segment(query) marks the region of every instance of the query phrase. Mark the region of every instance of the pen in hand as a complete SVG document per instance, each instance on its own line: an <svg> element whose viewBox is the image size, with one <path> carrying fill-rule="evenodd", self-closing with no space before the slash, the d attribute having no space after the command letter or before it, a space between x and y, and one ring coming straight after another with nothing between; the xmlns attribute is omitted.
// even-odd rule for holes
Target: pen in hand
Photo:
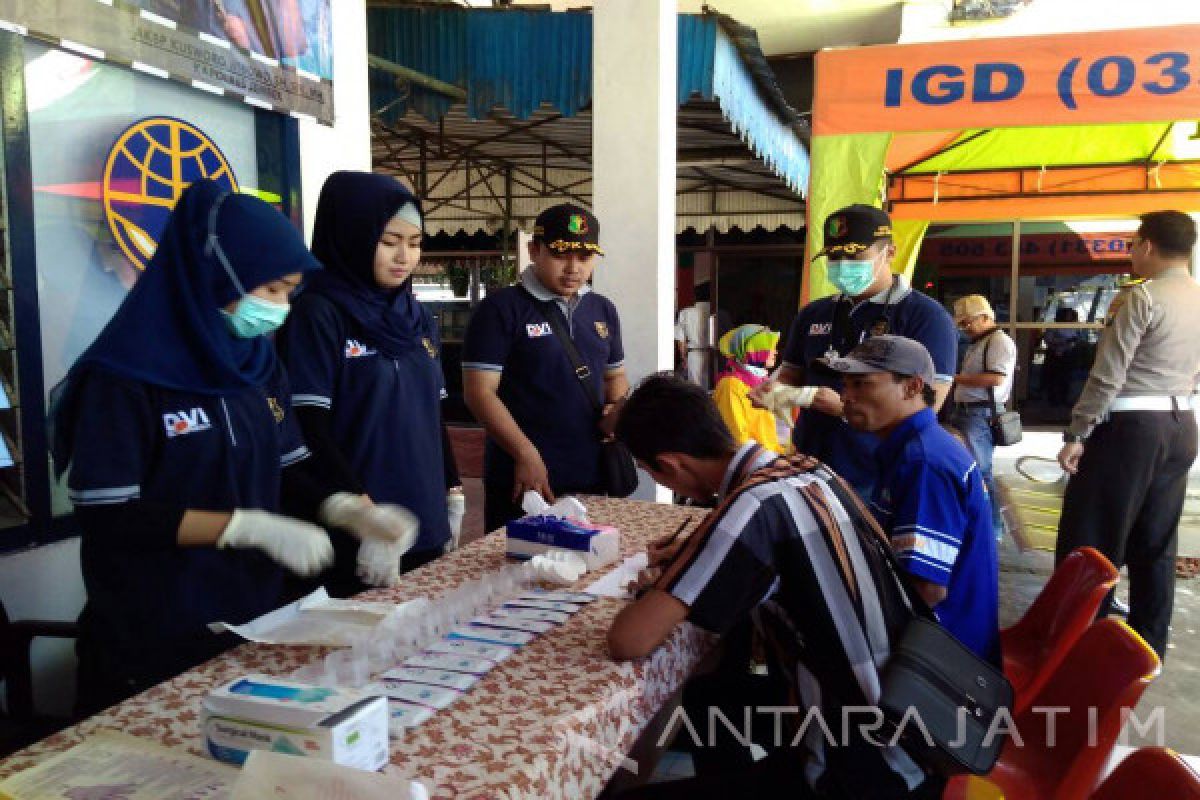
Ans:
<svg viewBox="0 0 1200 800"><path fill-rule="evenodd" d="M685 532L692 522L691 516L683 520L675 531L670 535L651 543L648 549L648 567L642 571L631 585L636 597L639 597L649 589L662 573L662 565L672 560L688 537Z"/></svg>

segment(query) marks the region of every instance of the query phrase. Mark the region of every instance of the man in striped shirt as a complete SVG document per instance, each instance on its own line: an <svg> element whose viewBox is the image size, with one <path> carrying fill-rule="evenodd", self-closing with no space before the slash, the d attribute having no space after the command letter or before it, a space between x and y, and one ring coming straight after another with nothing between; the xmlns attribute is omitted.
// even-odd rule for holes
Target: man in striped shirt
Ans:
<svg viewBox="0 0 1200 800"><path fill-rule="evenodd" d="M800 798L895 798L940 796L941 779L931 778L882 730L868 724L880 694L880 670L911 614L897 582L871 538L881 536L852 490L824 465L803 456L786 463L753 442L737 448L707 394L699 387L669 376L653 376L642 383L623 408L615 433L656 481L698 501L718 497L719 505L683 542L661 542L650 551L651 567L640 581L645 591L616 617L607 638L614 659L634 659L649 655L684 619L720 635L751 617L768 645L771 673L786 682L787 692L770 706L728 684L726 696L712 699L737 726L744 714L728 715L729 706L748 706L752 724L777 737L770 755L745 769L637 790L638 797L736 797L758 789ZM699 717L693 711L688 719L707 743L710 714Z"/></svg>
<svg viewBox="0 0 1200 800"><path fill-rule="evenodd" d="M969 451L937 422L933 409L934 363L923 344L907 337L883 335L870 338L842 358L829 358L823 363L844 376L843 398L846 418L852 428L878 436L879 478L871 508L888 534L898 559L910 573L918 590L945 628L980 657L1001 666L998 618L998 574L991 506L980 470Z"/></svg>

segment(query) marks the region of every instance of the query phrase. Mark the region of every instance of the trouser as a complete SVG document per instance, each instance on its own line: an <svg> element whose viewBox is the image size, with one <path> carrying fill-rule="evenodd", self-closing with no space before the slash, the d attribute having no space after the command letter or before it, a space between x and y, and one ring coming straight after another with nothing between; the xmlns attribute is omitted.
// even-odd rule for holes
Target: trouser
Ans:
<svg viewBox="0 0 1200 800"><path fill-rule="evenodd" d="M618 795L623 800L727 800L746 797L799 800L858 800L867 797L889 800L910 798L922 800L940 798L944 780L932 776L913 792L906 789L899 777L876 776L870 795L846 785L860 783L847 773L858 768L854 757L831 763L814 790L805 775L807 749L791 746L793 735L785 725L778 739L773 718L758 709L790 707L786 689L770 677L742 672L739 677L728 671L720 671L688 681L684 691L684 710L695 735L684 727L676 737L676 746L686 745L693 757L696 778L651 784ZM755 763L749 749L737 739L744 734L745 709L752 708L749 740L765 748L767 755ZM731 731L710 709L717 709L738 733Z"/></svg>
<svg viewBox="0 0 1200 800"><path fill-rule="evenodd" d="M951 422L965 437L978 466L988 492L991 505L994 530L997 540L1003 536L1004 525L1000 510L1000 504L993 473L994 442L990 425L994 413L988 406L970 406L956 405Z"/></svg>
<svg viewBox="0 0 1200 800"><path fill-rule="evenodd" d="M1178 526L1184 504L1189 470L1197 455L1197 426L1194 414L1186 409L1175 412L1118 412L1098 426L1086 442L1077 473L1070 478L1065 493L1056 549L1057 562L1078 546L1092 546L1109 558L1116 567L1128 567L1130 610L1126 621L1164 658L1173 603Z"/></svg>

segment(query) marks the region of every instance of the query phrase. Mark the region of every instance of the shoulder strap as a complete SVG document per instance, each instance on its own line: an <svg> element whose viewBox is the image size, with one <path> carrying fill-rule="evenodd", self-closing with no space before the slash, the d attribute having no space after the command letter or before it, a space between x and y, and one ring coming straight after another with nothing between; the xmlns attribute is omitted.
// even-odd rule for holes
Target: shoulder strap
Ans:
<svg viewBox="0 0 1200 800"><path fill-rule="evenodd" d="M995 335L1001 331L998 326L987 336L982 357L981 367L986 373L988 364L987 359L990 346ZM995 388L989 385L987 389L990 403L989 410L992 417L996 417L996 410L997 402L995 396Z"/></svg>
<svg viewBox="0 0 1200 800"><path fill-rule="evenodd" d="M527 293L534 302L538 306L567 355L580 386L596 413L601 413L603 408L590 386L591 370L584 362L570 335L565 328L563 316L553 301L540 301L522 285L521 289Z"/></svg>

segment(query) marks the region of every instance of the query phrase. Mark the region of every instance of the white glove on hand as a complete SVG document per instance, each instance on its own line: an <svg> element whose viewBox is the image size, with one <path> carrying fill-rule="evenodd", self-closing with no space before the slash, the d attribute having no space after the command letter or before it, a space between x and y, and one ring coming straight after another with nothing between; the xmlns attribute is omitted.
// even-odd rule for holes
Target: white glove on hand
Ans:
<svg viewBox="0 0 1200 800"><path fill-rule="evenodd" d="M399 568L401 556L408 548L401 548L398 543L386 542L375 539L364 539L359 546L357 556L356 576L370 586L389 588L396 586L399 581Z"/></svg>
<svg viewBox="0 0 1200 800"><path fill-rule="evenodd" d="M328 534L319 526L293 518L260 510L236 509L216 543L218 548L230 547L239 549L258 548L272 559L302 577L314 575L333 563L334 553Z"/></svg>
<svg viewBox="0 0 1200 800"><path fill-rule="evenodd" d="M318 517L324 525L343 529L362 541L375 540L386 542L406 543L400 553L406 551L415 543L419 526L417 518L408 510L396 505L374 505L365 496L341 492L332 495L321 504Z"/></svg>
<svg viewBox="0 0 1200 800"><path fill-rule="evenodd" d="M817 387L807 386L795 387L780 383L776 383L771 390L765 393L761 399L762 404L782 420L790 424L791 420L789 412L794 407L803 409L811 406L817 393Z"/></svg>
<svg viewBox="0 0 1200 800"><path fill-rule="evenodd" d="M462 526L466 508L466 497L462 492L449 492L446 498L448 513L448 520L451 534L451 538L446 546L446 553L459 548Z"/></svg>

